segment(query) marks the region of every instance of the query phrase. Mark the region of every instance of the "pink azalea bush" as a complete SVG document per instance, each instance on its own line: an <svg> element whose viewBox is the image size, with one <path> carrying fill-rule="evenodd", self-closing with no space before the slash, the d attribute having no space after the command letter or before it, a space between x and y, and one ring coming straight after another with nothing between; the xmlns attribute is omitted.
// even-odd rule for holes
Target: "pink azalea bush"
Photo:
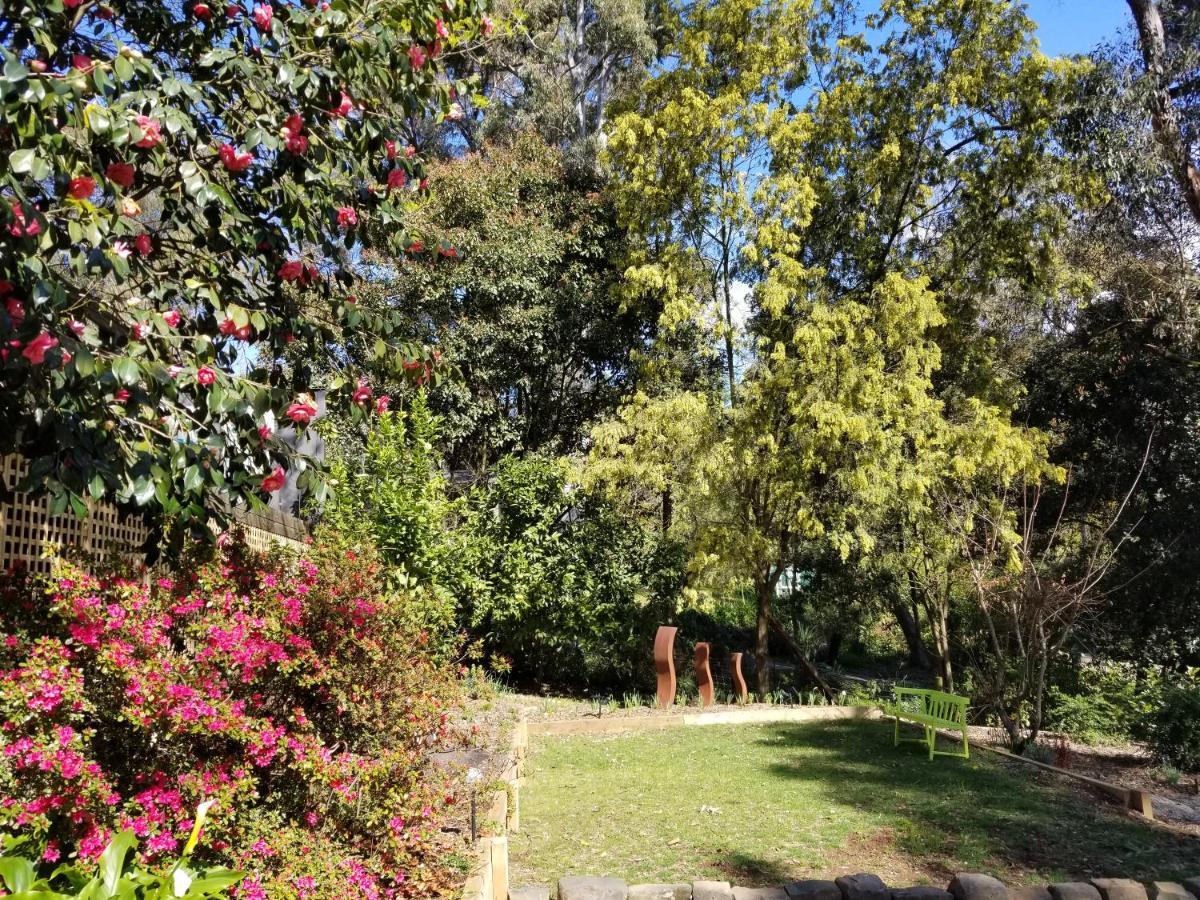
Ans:
<svg viewBox="0 0 1200 900"><path fill-rule="evenodd" d="M223 549L215 561L185 565L180 576L153 580L92 576L68 564L39 591L14 582L0 612L0 828L34 836L46 862L71 855L94 860L117 830L133 830L145 865L173 860L187 839L199 803L214 800L199 854L249 874L233 893L241 897L432 897L454 881L438 860L445 854L441 824L456 809L453 776L429 766L429 752L454 740L448 721L458 697L457 671L433 647L412 596L381 592L376 553L331 539L317 542L302 556L252 554L239 544Z"/></svg>

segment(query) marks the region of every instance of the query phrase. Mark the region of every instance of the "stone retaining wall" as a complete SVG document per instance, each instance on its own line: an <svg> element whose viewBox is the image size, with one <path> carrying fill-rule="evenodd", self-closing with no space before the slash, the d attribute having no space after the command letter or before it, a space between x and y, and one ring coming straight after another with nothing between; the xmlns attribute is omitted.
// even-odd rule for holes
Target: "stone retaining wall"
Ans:
<svg viewBox="0 0 1200 900"><path fill-rule="evenodd" d="M527 723L521 718L514 727L507 766L499 779L503 787L493 792L482 822L482 830L488 833L477 842L475 863L461 894L461 900L507 900L510 896L508 869L508 835L520 830L520 790L525 770L525 760L528 743Z"/></svg>
<svg viewBox="0 0 1200 900"><path fill-rule="evenodd" d="M1096 878L1090 881L1009 887L989 875L965 873L956 875L945 889L929 886L894 888L887 885L876 875L866 873L840 877L833 881L817 880L796 881L780 887L750 888L732 886L728 882L696 881L691 883L627 885L624 881L612 878L569 876L560 880L555 891L543 886L515 888L508 895L508 900L680 900L1198 900L1200 896L1200 875L1181 882L1150 882L1145 884L1129 879Z"/></svg>

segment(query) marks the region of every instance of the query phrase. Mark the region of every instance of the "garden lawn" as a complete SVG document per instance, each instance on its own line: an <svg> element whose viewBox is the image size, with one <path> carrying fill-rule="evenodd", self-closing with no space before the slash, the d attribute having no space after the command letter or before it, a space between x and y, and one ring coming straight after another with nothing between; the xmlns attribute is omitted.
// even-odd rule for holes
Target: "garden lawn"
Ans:
<svg viewBox="0 0 1200 900"><path fill-rule="evenodd" d="M513 884L552 884L566 874L612 875L635 883L717 878L748 886L779 884L794 879L873 870L893 884L945 883L955 871L984 871L1015 882L1068 880L1100 875L1172 880L1200 873L1200 839L1137 819L1065 779L973 749L971 761L941 757L931 763L915 743L893 748L891 722L868 720L778 725L685 727L647 733L601 737L534 737L521 799L521 831L510 836Z"/></svg>

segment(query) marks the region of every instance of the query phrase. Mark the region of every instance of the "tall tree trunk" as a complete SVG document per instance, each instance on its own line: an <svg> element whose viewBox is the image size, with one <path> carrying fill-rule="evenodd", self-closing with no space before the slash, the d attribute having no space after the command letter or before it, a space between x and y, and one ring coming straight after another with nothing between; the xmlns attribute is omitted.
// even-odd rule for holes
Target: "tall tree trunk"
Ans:
<svg viewBox="0 0 1200 900"><path fill-rule="evenodd" d="M769 655L769 635L771 618L771 604L773 597L773 586L769 580L756 577L755 584L757 600L757 613L755 650L757 691L762 699L770 690Z"/></svg>
<svg viewBox="0 0 1200 900"><path fill-rule="evenodd" d="M839 656L842 643L844 639L843 631L835 629L830 635L827 645L823 660L828 665L836 665Z"/></svg>
<svg viewBox="0 0 1200 900"><path fill-rule="evenodd" d="M892 602L892 611L902 631L908 650L908 661L910 666L926 670L932 669L932 660L921 634L919 624L903 599L897 598Z"/></svg>
<svg viewBox="0 0 1200 900"><path fill-rule="evenodd" d="M1153 129L1167 163L1195 220L1200 224L1200 171L1192 164L1181 127L1179 113L1173 102L1166 73L1166 60L1165 33L1157 0L1127 0L1137 27L1146 72L1152 83L1149 104Z"/></svg>
<svg viewBox="0 0 1200 900"><path fill-rule="evenodd" d="M668 488L663 491L662 500L662 534L665 539L671 527L673 519L673 499L671 489Z"/></svg>

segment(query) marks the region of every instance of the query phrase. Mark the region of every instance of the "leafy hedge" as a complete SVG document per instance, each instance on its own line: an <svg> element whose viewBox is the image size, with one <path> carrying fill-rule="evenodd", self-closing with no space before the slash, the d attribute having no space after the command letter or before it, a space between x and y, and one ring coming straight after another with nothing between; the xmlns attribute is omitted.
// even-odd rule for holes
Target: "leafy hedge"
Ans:
<svg viewBox="0 0 1200 900"><path fill-rule="evenodd" d="M92 576L66 566L41 593L13 589L0 612L0 826L34 837L43 859L96 859L116 831L131 830L141 842L140 862L152 868L177 854L194 825L193 812L201 803L214 802L198 862L230 865L250 874L237 890L241 897L436 896L454 877L444 869L441 824L454 810L456 786L447 774L429 768L429 752L450 739L448 717L459 697L457 673L445 656L428 650L431 640L410 592L380 592L380 563L374 550L324 534L301 556L253 554L235 543L209 563L185 562L178 578L151 581Z"/></svg>

